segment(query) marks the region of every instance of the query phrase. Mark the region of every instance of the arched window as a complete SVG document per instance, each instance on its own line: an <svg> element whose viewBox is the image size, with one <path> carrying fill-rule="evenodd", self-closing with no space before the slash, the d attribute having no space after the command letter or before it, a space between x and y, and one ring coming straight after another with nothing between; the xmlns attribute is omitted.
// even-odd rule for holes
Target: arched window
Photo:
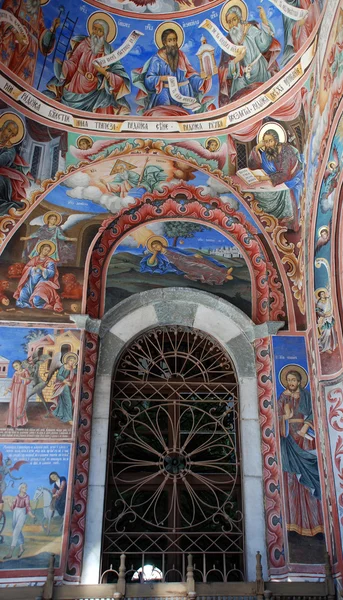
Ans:
<svg viewBox="0 0 343 600"><path fill-rule="evenodd" d="M135 581L141 572L144 580L149 572L161 573L162 581L180 581L185 579L188 554L192 554L195 567L195 578L202 582L244 580L243 524L240 476L238 385L234 367L228 355L212 338L194 329L170 326L147 331L123 351L115 370L112 390L106 499L103 533L102 572L111 567L118 568L120 554L126 554L126 565Z"/></svg>

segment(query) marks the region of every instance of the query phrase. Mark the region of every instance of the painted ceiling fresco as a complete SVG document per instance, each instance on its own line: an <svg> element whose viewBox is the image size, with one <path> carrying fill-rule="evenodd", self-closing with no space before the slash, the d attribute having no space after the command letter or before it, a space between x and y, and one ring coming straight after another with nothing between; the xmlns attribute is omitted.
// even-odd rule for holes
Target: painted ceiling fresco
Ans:
<svg viewBox="0 0 343 600"><path fill-rule="evenodd" d="M0 458L20 463L29 498L43 520L43 507L60 490L65 502L42 528L28 521L23 524L23 536L32 528L25 555L9 554L12 540L9 473L3 475L6 525L0 567L7 582L32 570L40 577L47 565L48 550L44 541L48 529L59 575L78 581L81 573L85 486L88 478L90 418L99 339L84 327L85 322L94 324L132 295L153 289L182 288L205 291L234 305L264 330L280 327L280 335L256 341L265 474L269 573L279 579L295 573L318 576L325 544L339 565L342 541L334 531L335 507L329 512L330 474L336 472L337 504L342 500L339 441L342 431L338 391L342 376L342 238L341 234L343 137L343 4L338 2L321 64L317 47L326 6L323 0L262 0L259 5L251 0L98 0L60 3L43 0L1 0L0 5ZM291 413L287 400L294 386L306 412L306 425L285 427ZM299 472L286 472L290 438L296 446ZM305 484L310 453L312 486ZM298 419L299 405L291 407Z"/></svg>
<svg viewBox="0 0 343 600"><path fill-rule="evenodd" d="M47 102L76 111L121 117L132 115L148 116L156 119L172 117L176 119L192 116L196 118L238 102L245 96L256 95L258 89L268 90L272 101L275 93L270 84L280 77L283 68L300 55L302 48L311 41L322 10L322 0L310 2L289 2L285 0L266 0L261 6L241 0L232 0L201 9L201 13L188 17L173 16L173 20L138 20L137 12L147 10L153 13L156 0L134 0L128 3L116 2L124 10L135 8L135 17L116 17L109 12L97 11L85 1L72 11L54 2L45 2L37 9L35 0L3 0L1 4L0 29L0 61L5 69L15 74L19 84L29 85L40 91ZM171 1L174 6L192 8L193 2L178 2ZM167 1L163 12L169 12Z"/></svg>

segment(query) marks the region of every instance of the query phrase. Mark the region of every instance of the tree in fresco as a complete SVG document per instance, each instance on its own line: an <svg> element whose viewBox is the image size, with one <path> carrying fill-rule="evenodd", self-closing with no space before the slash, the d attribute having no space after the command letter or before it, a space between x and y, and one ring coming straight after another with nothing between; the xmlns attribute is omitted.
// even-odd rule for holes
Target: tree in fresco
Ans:
<svg viewBox="0 0 343 600"><path fill-rule="evenodd" d="M164 235L169 238L173 238L173 247L176 247L179 238L193 238L197 232L205 231L206 227L200 224L196 223L177 221L172 221L164 223Z"/></svg>

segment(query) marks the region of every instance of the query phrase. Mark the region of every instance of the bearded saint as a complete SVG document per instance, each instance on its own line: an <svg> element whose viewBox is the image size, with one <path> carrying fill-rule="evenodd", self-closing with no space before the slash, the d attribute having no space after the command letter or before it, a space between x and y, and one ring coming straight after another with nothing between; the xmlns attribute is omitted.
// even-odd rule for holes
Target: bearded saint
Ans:
<svg viewBox="0 0 343 600"><path fill-rule="evenodd" d="M289 189L276 191L254 192L254 196L260 207L265 213L270 214L280 220L290 229L297 232L299 228L299 223L298 214L303 186L303 172L298 151L291 144L285 143L281 143L278 134L273 128L264 133L262 141L251 151L248 162L249 168L253 170L263 169L266 174L258 177L258 181L266 181L274 187L283 183Z"/></svg>
<svg viewBox="0 0 343 600"><path fill-rule="evenodd" d="M55 77L50 80L47 86L46 95L58 100L63 104L74 109L97 113L112 115L125 115L130 113L130 107L125 97L130 91L130 80L120 61L114 63L106 67L102 67L95 61L112 53L113 49L106 39L109 33L109 25L104 19L98 19L93 22L91 35L87 37L83 36L71 39L72 51L69 57L63 63L57 58L54 65Z"/></svg>
<svg viewBox="0 0 343 600"><path fill-rule="evenodd" d="M38 49L43 55L47 55L52 52L55 41L55 32L60 23L59 17L53 20L50 30L46 28L44 21L43 13L40 0L4 0L1 8L15 16L18 21L23 25L27 33L27 37L23 36L16 28L5 21L0 22L0 61L20 78L30 85L34 85L35 68L37 63L38 55Z"/></svg>
<svg viewBox="0 0 343 600"><path fill-rule="evenodd" d="M310 392L301 386L301 375L295 366L294 370L289 370L286 376L286 389L280 396L277 403L280 426L280 442L286 510L286 522L287 530L296 532L300 535L312 537L324 531L321 503L321 493L319 473L314 433L312 405Z"/></svg>
<svg viewBox="0 0 343 600"><path fill-rule="evenodd" d="M186 110L181 103L172 98L169 87L168 76L176 77L179 91L183 96L194 97L197 102L202 103L203 110L206 106L203 101L203 96L211 87L211 78L202 79L192 66L184 53L179 49L177 33L172 29L166 29L162 34L161 39L163 46L154 56L147 61L143 67L132 72L132 81L140 90L137 95L136 100L141 107L139 111L146 115L185 115L192 111ZM163 110L156 107L175 107Z"/></svg>
<svg viewBox="0 0 343 600"><path fill-rule="evenodd" d="M234 6L227 12L226 20L229 33L226 38L232 43L244 47L234 58L222 50L219 68L219 107L224 106L230 102L252 91L271 78L279 69L276 59L281 49L279 42L274 37L274 27L267 18L263 7L258 7L261 19L261 26L254 22L243 22L242 10L238 6Z"/></svg>
<svg viewBox="0 0 343 600"><path fill-rule="evenodd" d="M11 140L17 136L18 132L18 124L9 118L0 129L0 216L7 214L10 208L21 209L26 205L23 201L26 197L26 193L30 183L27 174L29 167L23 160L16 151L16 147L12 145Z"/></svg>

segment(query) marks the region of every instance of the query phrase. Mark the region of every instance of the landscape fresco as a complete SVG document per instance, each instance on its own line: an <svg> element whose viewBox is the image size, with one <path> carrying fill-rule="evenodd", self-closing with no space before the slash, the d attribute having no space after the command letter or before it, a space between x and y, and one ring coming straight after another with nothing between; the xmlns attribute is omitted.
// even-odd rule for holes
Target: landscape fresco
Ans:
<svg viewBox="0 0 343 600"><path fill-rule="evenodd" d="M69 444L2 444L0 446L0 487L2 498L0 504L0 571L29 571L48 568L51 553L55 554L55 568L61 567L62 535L66 516L69 511L68 500L68 486L71 449ZM24 510L16 507L16 498L21 494L25 499L28 512L25 516L19 511ZM59 497L55 493L61 490Z"/></svg>
<svg viewBox="0 0 343 600"><path fill-rule="evenodd" d="M170 287L185 287L197 289L215 294L229 301L250 316L251 312L251 284L249 271L241 251L225 236L214 228L198 223L171 220L144 226L137 229L123 240L114 252L109 265L106 289L106 311L132 294L157 288Z"/></svg>

